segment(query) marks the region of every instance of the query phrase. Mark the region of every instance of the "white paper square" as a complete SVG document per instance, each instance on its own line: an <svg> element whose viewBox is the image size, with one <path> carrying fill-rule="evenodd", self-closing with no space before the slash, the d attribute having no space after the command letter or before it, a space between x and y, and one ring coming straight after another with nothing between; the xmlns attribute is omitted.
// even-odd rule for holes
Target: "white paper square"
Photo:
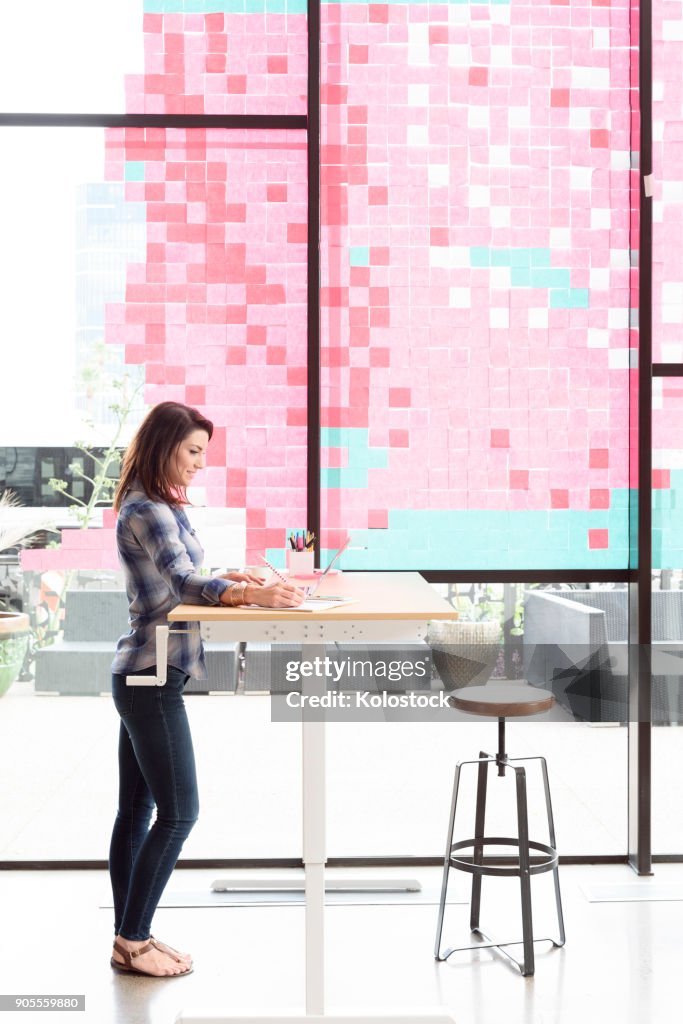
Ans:
<svg viewBox="0 0 683 1024"><path fill-rule="evenodd" d="M511 4L494 4L489 7L488 16L491 22L492 23L509 24L511 19Z"/></svg>
<svg viewBox="0 0 683 1024"><path fill-rule="evenodd" d="M610 267L625 269L630 268L630 251L627 249L620 249L614 248L610 250Z"/></svg>
<svg viewBox="0 0 683 1024"><path fill-rule="evenodd" d="M602 90L609 90L610 86L610 69L590 66L573 65L570 70L571 72L571 83L574 88Z"/></svg>
<svg viewBox="0 0 683 1024"><path fill-rule="evenodd" d="M470 308L471 304L471 292L469 288L465 287L458 287L454 286L449 289L449 298L450 306L454 308Z"/></svg>
<svg viewBox="0 0 683 1024"><path fill-rule="evenodd" d="M528 127L530 123L530 111L528 106L510 106L508 110L508 122L511 127Z"/></svg>
<svg viewBox="0 0 683 1024"><path fill-rule="evenodd" d="M500 68L513 66L511 47L504 45L494 45L490 47L490 62L493 67Z"/></svg>
<svg viewBox="0 0 683 1024"><path fill-rule="evenodd" d="M449 4L448 11L448 17L449 23L469 24L471 16L469 6Z"/></svg>
<svg viewBox="0 0 683 1024"><path fill-rule="evenodd" d="M569 228L556 227L550 229L549 235L550 249L568 249L570 246L571 233Z"/></svg>
<svg viewBox="0 0 683 1024"><path fill-rule="evenodd" d="M470 106L468 109L468 123L470 127L489 127L489 107L481 105L483 106Z"/></svg>
<svg viewBox="0 0 683 1024"><path fill-rule="evenodd" d="M428 106L429 102L429 84L413 84L408 86L408 102L410 105L424 107Z"/></svg>
<svg viewBox="0 0 683 1024"><path fill-rule="evenodd" d="M407 125L407 143L409 146L422 147L426 147L428 144L428 125Z"/></svg>
<svg viewBox="0 0 683 1024"><path fill-rule="evenodd" d="M631 160L630 151L626 150L619 150L613 149L610 153L610 166L612 170L621 170L626 171L630 170L630 164Z"/></svg>
<svg viewBox="0 0 683 1024"><path fill-rule="evenodd" d="M534 328L546 328L548 325L548 309L544 307L539 308L529 308L529 327Z"/></svg>
<svg viewBox="0 0 683 1024"><path fill-rule="evenodd" d="M666 324L683 324L683 305L679 304L671 304L673 305L662 304L662 322Z"/></svg>
<svg viewBox="0 0 683 1024"><path fill-rule="evenodd" d="M489 311L489 323L492 328L509 328L509 307L492 307Z"/></svg>
<svg viewBox="0 0 683 1024"><path fill-rule="evenodd" d="M428 181L430 187L448 187L449 183L449 164L430 164L428 168Z"/></svg>
<svg viewBox="0 0 683 1024"><path fill-rule="evenodd" d="M627 348L619 348L617 349L609 349L608 354L608 365L610 369L630 369L630 350Z"/></svg>
<svg viewBox="0 0 683 1024"><path fill-rule="evenodd" d="M591 181L593 172L593 168L589 166L574 165L570 167L570 187L575 190L584 190L589 191L591 187Z"/></svg>
<svg viewBox="0 0 683 1024"><path fill-rule="evenodd" d="M470 251L469 248L460 246L452 246L449 248L450 258L450 266L458 268L471 267Z"/></svg>
<svg viewBox="0 0 683 1024"><path fill-rule="evenodd" d="M609 340L609 331L605 329L592 328L588 328L587 339L587 346L591 348L608 348Z"/></svg>
<svg viewBox="0 0 683 1024"><path fill-rule="evenodd" d="M511 279L510 268L506 267L491 267L489 279L492 289L499 290L508 290L511 286Z"/></svg>
<svg viewBox="0 0 683 1024"><path fill-rule="evenodd" d="M628 329L630 320L629 308L612 308L608 310L608 327L613 330L619 330Z"/></svg>
<svg viewBox="0 0 683 1024"><path fill-rule="evenodd" d="M591 290L602 291L609 289L610 279L610 273L609 268L596 267L590 269L589 286Z"/></svg>
<svg viewBox="0 0 683 1024"><path fill-rule="evenodd" d="M508 227L511 223L511 212L510 207L504 206L495 206L490 208L490 223L492 227Z"/></svg>
<svg viewBox="0 0 683 1024"><path fill-rule="evenodd" d="M598 229L609 229L611 225L611 213L609 209L605 208L597 208L595 207L591 209L591 228Z"/></svg>
<svg viewBox="0 0 683 1024"><path fill-rule="evenodd" d="M511 163L510 150L508 146L498 145L493 145L489 147L489 162L491 166L504 168L509 167Z"/></svg>
<svg viewBox="0 0 683 1024"><path fill-rule="evenodd" d="M664 20L662 24L662 39L664 42L677 41L683 41L683 21L679 20Z"/></svg>
<svg viewBox="0 0 683 1024"><path fill-rule="evenodd" d="M408 63L412 65L424 65L430 63L429 32L429 27L427 23L408 24Z"/></svg>
<svg viewBox="0 0 683 1024"><path fill-rule="evenodd" d="M448 62L450 67L469 67L471 63L471 56L469 44L450 44L448 47ZM451 6L451 15L454 9L453 6Z"/></svg>
<svg viewBox="0 0 683 1024"><path fill-rule="evenodd" d="M660 185L662 200L666 202L683 202L683 181L663 181Z"/></svg>
<svg viewBox="0 0 683 1024"><path fill-rule="evenodd" d="M667 343L663 343L661 347L662 361L677 363L683 362L683 344ZM661 380L661 378L656 378L653 380Z"/></svg>
<svg viewBox="0 0 683 1024"><path fill-rule="evenodd" d="M484 185L469 185L469 206L475 208L486 207L490 205L490 191L488 186Z"/></svg>
<svg viewBox="0 0 683 1024"><path fill-rule="evenodd" d="M662 285L662 303L666 305L679 305L683 306L683 282L664 282Z"/></svg>
<svg viewBox="0 0 683 1024"><path fill-rule="evenodd" d="M430 266L438 268L450 269L452 265L451 260L451 254L448 246L430 246L429 253L429 258Z"/></svg>
<svg viewBox="0 0 683 1024"><path fill-rule="evenodd" d="M580 127L588 129L591 127L591 108L587 107L572 107L570 113L571 126L574 128Z"/></svg>

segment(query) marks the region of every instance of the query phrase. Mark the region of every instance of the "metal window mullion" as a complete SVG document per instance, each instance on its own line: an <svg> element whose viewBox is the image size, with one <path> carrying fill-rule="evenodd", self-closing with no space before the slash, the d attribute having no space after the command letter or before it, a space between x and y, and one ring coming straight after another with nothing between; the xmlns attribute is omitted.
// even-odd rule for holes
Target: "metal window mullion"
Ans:
<svg viewBox="0 0 683 1024"><path fill-rule="evenodd" d="M651 797L652 775L651 750L652 728L650 718L651 696L651 670L649 656L651 636L652 550L652 206L651 189L644 186L652 171L652 0L639 0L639 72L638 85L640 124L640 151L639 168L640 188L638 314L639 348L638 383L638 537L637 604L634 637L637 641L634 670L629 672L630 719L628 730L628 849L629 863L640 874L650 874L652 865L651 818Z"/></svg>
<svg viewBox="0 0 683 1024"><path fill-rule="evenodd" d="M321 449L320 326L320 66L320 35L321 17L320 0L308 0L307 13L308 44L307 137L308 195L307 236L307 516L306 527L315 534L316 563L319 565L321 524Z"/></svg>
<svg viewBox="0 0 683 1024"><path fill-rule="evenodd" d="M106 127L178 128L280 130L305 130L307 126L306 115L200 115L77 113L0 113L0 127Z"/></svg>

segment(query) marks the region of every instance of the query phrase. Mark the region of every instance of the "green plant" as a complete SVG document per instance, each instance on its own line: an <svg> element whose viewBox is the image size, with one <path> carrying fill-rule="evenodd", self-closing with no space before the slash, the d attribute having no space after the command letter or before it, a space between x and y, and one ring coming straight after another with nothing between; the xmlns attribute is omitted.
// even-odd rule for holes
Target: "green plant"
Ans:
<svg viewBox="0 0 683 1024"><path fill-rule="evenodd" d="M32 637L28 616L13 609L9 603L0 601L0 682L0 696L4 695L21 669ZM29 511L24 509L14 491L6 490L0 496L0 551L22 546L26 540L39 530L54 526L50 520L42 515L31 515Z"/></svg>
<svg viewBox="0 0 683 1024"><path fill-rule="evenodd" d="M90 499L86 502L70 493L68 482L53 477L49 481L49 486L57 493L64 495L73 503L69 506L83 529L90 525L96 508L101 505L111 506L118 475L112 477L111 472L119 467L121 460L121 440L124 429L138 395L143 387L141 382L130 389L130 380L127 376L120 380L113 380L110 385L121 393L121 400L110 404L108 408L116 415L116 425L114 435L101 456L96 455L97 448L80 441L75 441L74 446L84 453L95 464L95 477L89 476L78 462L72 462L69 468L75 477L89 483L92 487ZM95 424L90 420L86 420L86 425L92 428Z"/></svg>
<svg viewBox="0 0 683 1024"><path fill-rule="evenodd" d="M524 596L525 584L515 584L515 599L513 615L513 624L509 631L511 636L523 636L524 632Z"/></svg>
<svg viewBox="0 0 683 1024"><path fill-rule="evenodd" d="M30 518L17 510L23 508L22 503L12 490L8 489L0 493L0 551L23 545L24 541L39 531L53 526L52 522L48 517Z"/></svg>
<svg viewBox="0 0 683 1024"><path fill-rule="evenodd" d="M115 418L114 432L105 448L80 441L73 443L94 465L94 475L90 476L80 462L74 461L68 466L75 479L89 483L91 487L90 497L86 502L71 492L67 481L55 478L49 479L49 486L57 493L69 499L70 507L82 530L90 526L96 511L100 507L111 507L121 461L122 440L127 422L136 405L144 384L142 380L135 382L126 374L122 379L116 379L108 382L108 386L119 393L119 399L108 406ZM58 603L50 615L46 633L52 637L58 632L67 591L70 587L77 569L73 568L65 573ZM95 372L87 368L83 372L84 379L90 383ZM96 425L88 418L84 422L91 430Z"/></svg>
<svg viewBox="0 0 683 1024"><path fill-rule="evenodd" d="M12 490L8 489L0 493L0 551L4 551L18 547L23 547L28 540L38 531L46 529L54 529L54 524L51 519L41 514L36 515L25 509L18 497ZM9 600L0 599L0 610L10 613L13 609ZM9 648L5 647L4 654L0 654L0 665L4 664L2 659L8 657ZM17 574L15 581L21 577L21 568L17 565ZM25 645L26 640L25 636L20 643ZM1 643L8 644L9 640Z"/></svg>

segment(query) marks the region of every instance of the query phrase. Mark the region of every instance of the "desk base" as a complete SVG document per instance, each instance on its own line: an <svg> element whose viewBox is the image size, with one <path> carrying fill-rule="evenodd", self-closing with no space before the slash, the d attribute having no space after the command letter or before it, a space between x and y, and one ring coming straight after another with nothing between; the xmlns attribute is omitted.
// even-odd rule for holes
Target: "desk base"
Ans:
<svg viewBox="0 0 683 1024"><path fill-rule="evenodd" d="M176 1019L175 1024L455 1024L455 1019L449 1015L434 1009L428 1009L423 1012L413 1012L406 1014L400 1011L394 1013L386 1011L382 1012L364 1011L360 1010L357 1014L312 1015L296 1014L221 1016L209 1016L193 1015L183 1011Z"/></svg>
<svg viewBox="0 0 683 1024"><path fill-rule="evenodd" d="M414 879L332 879L326 878L325 883L325 893L344 892L361 893L397 893L420 892L422 888L420 882ZM256 879L251 879L218 879L212 883L211 890L215 892L305 892L305 879Z"/></svg>

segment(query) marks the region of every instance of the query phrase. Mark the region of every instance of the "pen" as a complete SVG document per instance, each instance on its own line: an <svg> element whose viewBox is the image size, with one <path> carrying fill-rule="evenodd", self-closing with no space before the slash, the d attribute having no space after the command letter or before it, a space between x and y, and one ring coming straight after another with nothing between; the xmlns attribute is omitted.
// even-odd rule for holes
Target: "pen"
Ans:
<svg viewBox="0 0 683 1024"><path fill-rule="evenodd" d="M285 577L267 560L263 556L259 556L262 562L283 582L287 583L290 581Z"/></svg>

